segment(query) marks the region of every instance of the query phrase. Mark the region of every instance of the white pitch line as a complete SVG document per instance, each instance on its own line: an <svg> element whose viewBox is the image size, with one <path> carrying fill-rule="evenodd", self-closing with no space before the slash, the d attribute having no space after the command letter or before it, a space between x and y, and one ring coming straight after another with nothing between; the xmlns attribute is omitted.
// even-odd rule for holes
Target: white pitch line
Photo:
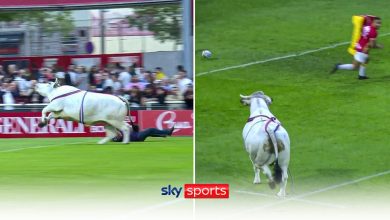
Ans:
<svg viewBox="0 0 390 220"><path fill-rule="evenodd" d="M305 199L297 198L293 198L290 200L315 205L324 206L334 208L342 209L346 208L345 206L328 203L318 201L314 201ZM277 199L278 197L275 195L268 194L255 192L245 191L239 190L234 192L238 193L257 196L261 196L269 198Z"/></svg>
<svg viewBox="0 0 390 220"><path fill-rule="evenodd" d="M246 210L243 211L229 216L229 218L234 218L243 214L249 213L267 208L286 203L295 199L300 199L313 195L332 190L338 188L353 184L367 180L386 175L390 174L390 170L389 170L375 174L363 177L353 180L342 183L329 186L324 188L309 192L301 194L301 195L289 198L286 198L276 202L270 203L266 205Z"/></svg>
<svg viewBox="0 0 390 220"><path fill-rule="evenodd" d="M218 69L208 71L199 73L200 74L196 74L197 77L213 73L240 68L243 68L249 66L271 62L289 58L293 57L297 57L325 50L335 48L339 46L350 44L350 41L345 41L347 42L343 42L337 43L332 45L310 50L305 51L283 56L271 58L269 59L256 61L243 64L230 66ZM378 37L382 37L390 35L390 32L381 35Z"/></svg>
<svg viewBox="0 0 390 220"><path fill-rule="evenodd" d="M93 141L91 140L87 141L76 142L60 144L50 145L37 146L29 147L23 147L14 149L4 150L0 151L0 153L14 152L19 151L25 150L28 149L36 149L45 148L61 146L69 145L80 144L91 142Z"/></svg>

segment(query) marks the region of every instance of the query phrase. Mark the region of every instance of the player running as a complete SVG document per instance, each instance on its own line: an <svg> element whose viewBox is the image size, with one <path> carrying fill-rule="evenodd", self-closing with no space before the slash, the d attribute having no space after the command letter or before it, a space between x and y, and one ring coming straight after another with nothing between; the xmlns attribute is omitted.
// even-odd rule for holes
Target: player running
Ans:
<svg viewBox="0 0 390 220"><path fill-rule="evenodd" d="M359 70L358 80L363 80L368 79L365 72L366 68L365 64L367 64L368 60L368 53L371 48L382 48L384 47L376 42L377 34L377 30L379 30L381 26L381 18L375 16L372 21L369 25L363 27L361 35L359 40L355 46L356 53L354 55L354 59L352 64L336 64L330 73L334 73L338 70Z"/></svg>

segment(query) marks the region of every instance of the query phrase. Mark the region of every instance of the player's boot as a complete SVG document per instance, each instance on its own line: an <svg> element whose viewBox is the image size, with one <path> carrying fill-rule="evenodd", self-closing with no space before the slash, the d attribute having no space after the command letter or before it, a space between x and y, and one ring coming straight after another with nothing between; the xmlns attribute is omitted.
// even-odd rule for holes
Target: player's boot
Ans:
<svg viewBox="0 0 390 220"><path fill-rule="evenodd" d="M171 136L172 135L175 128L174 126L169 130L169 134L167 135Z"/></svg>
<svg viewBox="0 0 390 220"><path fill-rule="evenodd" d="M337 63L337 65L336 63L330 72L330 74L331 74L335 73L338 69L338 67L340 64L341 63Z"/></svg>
<svg viewBox="0 0 390 220"><path fill-rule="evenodd" d="M370 78L366 76L360 76L359 74L358 79L361 80L365 80Z"/></svg>

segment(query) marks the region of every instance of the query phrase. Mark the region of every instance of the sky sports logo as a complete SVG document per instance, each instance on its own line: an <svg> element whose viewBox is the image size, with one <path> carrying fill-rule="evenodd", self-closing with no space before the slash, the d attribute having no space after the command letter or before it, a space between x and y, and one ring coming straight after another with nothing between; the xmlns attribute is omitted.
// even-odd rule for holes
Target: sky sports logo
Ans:
<svg viewBox="0 0 390 220"><path fill-rule="evenodd" d="M225 199L229 198L229 184L186 184L184 185L184 189L183 191L183 187L176 187L171 185L165 186L161 188L161 195L166 196L173 196L177 198L181 197L182 192L184 194L184 198L189 199Z"/></svg>

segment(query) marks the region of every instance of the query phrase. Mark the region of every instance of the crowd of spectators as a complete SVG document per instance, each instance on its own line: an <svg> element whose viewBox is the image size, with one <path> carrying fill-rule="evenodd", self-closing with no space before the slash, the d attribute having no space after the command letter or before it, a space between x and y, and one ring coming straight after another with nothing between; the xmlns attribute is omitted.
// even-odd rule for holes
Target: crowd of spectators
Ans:
<svg viewBox="0 0 390 220"><path fill-rule="evenodd" d="M45 67L38 70L34 73L30 72L27 68L22 69L14 65L8 65L6 70L0 64L0 103L6 104L25 103L43 103L48 102L47 98L41 96L34 91L34 85L38 82L48 82L57 80L63 85L70 85L83 90L122 96L130 102L132 107L141 107L146 105L146 103L155 103L161 106L174 101L184 101L184 107L188 109L193 109L193 83L182 66L177 66L177 72L173 74L166 74L159 66L152 71L139 67L132 66L124 67L118 64L111 64L106 68L100 69L94 65L88 69L83 66L69 65L66 71L59 67Z"/></svg>

